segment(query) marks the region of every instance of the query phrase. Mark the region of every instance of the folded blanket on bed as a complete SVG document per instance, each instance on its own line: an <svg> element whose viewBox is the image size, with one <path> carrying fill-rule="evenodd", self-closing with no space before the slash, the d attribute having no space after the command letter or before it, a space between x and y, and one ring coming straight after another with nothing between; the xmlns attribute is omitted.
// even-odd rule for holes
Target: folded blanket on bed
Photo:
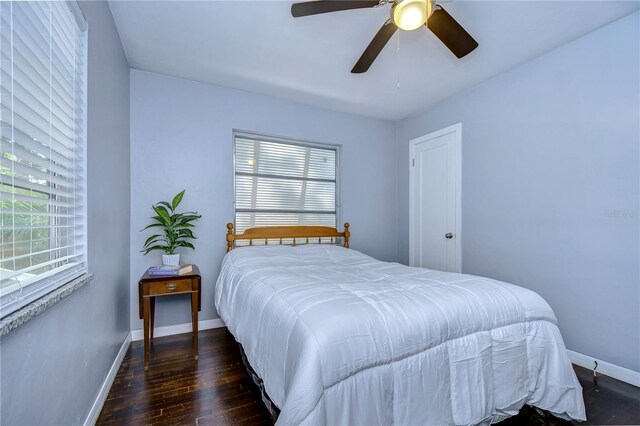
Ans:
<svg viewBox="0 0 640 426"><path fill-rule="evenodd" d="M215 306L230 331L243 346L250 364L263 381L267 394L280 409L278 424L462 424L494 423L515 414L525 403L547 410L562 418L586 419L581 388L575 376L551 308L540 296L528 289L486 278L411 267L378 261L357 251L329 245L307 245L298 247L274 246L236 248L225 256L215 291Z"/></svg>

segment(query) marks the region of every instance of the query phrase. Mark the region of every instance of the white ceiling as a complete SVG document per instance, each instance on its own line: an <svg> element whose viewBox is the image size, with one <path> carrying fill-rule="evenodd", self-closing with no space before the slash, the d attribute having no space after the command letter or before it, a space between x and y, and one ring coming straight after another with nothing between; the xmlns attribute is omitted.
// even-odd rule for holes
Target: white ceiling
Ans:
<svg viewBox="0 0 640 426"><path fill-rule="evenodd" d="M347 11L294 19L290 16L290 1L112 1L110 5L130 66L134 68L276 96L331 109L381 118L398 119L411 115L439 101L540 55L637 10L640 6L639 1L447 1L439 3L479 41L479 48L461 60L457 59L426 29L404 32L392 39L366 74L354 75L350 70L372 38L388 17L389 7Z"/></svg>

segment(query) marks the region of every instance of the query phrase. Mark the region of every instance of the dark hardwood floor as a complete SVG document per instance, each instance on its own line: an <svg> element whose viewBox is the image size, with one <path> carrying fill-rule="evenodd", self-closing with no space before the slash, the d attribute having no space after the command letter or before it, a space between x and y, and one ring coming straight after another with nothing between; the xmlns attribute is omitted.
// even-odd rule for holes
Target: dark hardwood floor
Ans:
<svg viewBox="0 0 640 426"><path fill-rule="evenodd" d="M193 360L191 334L157 338L151 349L149 370L145 373L143 365L143 342L132 342L111 389L97 423L102 424L170 424L211 425L234 424L268 425L272 424L268 413L260 399L259 393L243 367L235 339L223 328L199 332L199 361ZM604 376L599 376L597 384L593 383L591 371L580 367L574 367L583 387L588 420L585 424L640 424L640 389ZM505 426L526 425L561 425L570 423L548 416L540 415L536 410L525 407L519 415L500 423Z"/></svg>

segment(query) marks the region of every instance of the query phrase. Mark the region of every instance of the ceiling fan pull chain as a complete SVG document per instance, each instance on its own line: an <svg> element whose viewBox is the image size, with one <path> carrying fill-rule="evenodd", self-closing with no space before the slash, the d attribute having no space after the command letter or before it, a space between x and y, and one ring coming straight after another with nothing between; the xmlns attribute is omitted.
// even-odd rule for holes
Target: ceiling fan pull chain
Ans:
<svg viewBox="0 0 640 426"><path fill-rule="evenodd" d="M397 89L400 89L400 35L401 31L398 31L397 34Z"/></svg>

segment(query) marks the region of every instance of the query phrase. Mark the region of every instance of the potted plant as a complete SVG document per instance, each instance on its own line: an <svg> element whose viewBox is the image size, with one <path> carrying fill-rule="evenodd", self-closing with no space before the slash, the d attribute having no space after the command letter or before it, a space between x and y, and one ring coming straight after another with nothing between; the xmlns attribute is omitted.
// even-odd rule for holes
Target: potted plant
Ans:
<svg viewBox="0 0 640 426"><path fill-rule="evenodd" d="M195 248L189 240L196 239L191 228L194 228L193 222L202 217L195 212L191 212L177 213L176 210L183 198L185 191L184 189L173 198L171 203L165 201L161 201L151 207L157 215L150 218L155 222L145 227L142 231L150 228L157 227L162 228L163 233L154 234L147 239L145 243L142 251L145 255L152 251L159 250L164 252L162 257L163 265L179 265L179 253L176 253L176 249L180 247Z"/></svg>

